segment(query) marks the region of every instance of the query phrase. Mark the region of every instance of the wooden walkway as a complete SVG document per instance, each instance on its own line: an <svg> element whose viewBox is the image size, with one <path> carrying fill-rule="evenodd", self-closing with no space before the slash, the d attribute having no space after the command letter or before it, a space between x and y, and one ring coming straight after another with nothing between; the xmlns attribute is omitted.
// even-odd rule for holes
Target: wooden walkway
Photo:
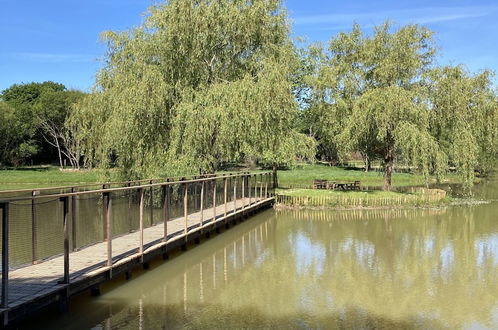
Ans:
<svg viewBox="0 0 498 330"><path fill-rule="evenodd" d="M18 269L9 272L9 307L0 310L5 325L12 319L18 318L49 304L66 299L78 293L92 288L107 280L124 273L165 251L169 251L197 238L201 235L249 213L273 204L274 197L252 198L250 206L248 198L238 199L235 208L233 201L226 204L226 217L224 204L217 206L216 210L209 208L203 211L203 223L201 227L201 212L188 214L187 232L185 236L185 217L173 219L167 222L167 241L164 243L164 224L162 223L143 229L143 253L139 251L141 231L129 233L112 239L112 266L107 266L107 241L101 242L71 253L69 257L69 269L70 279L69 284L60 284L64 273L64 256L59 256L43 262ZM212 219L215 211L216 218Z"/></svg>

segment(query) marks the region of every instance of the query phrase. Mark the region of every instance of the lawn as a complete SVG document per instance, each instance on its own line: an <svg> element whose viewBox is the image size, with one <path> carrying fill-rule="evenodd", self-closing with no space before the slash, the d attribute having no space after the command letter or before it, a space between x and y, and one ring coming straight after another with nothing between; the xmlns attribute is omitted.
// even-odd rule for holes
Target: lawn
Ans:
<svg viewBox="0 0 498 330"><path fill-rule="evenodd" d="M341 182L347 182L360 181L362 186L383 186L383 172L375 171L366 172L359 168L346 168L334 166L330 166L321 164L305 164L289 170L278 171L279 187L288 188L304 188L311 187L315 179L320 179ZM393 186L408 186L421 185L425 184L425 179L422 175L406 173L394 173L392 179ZM448 174L442 182L458 183L460 180L458 176L454 174ZM430 183L436 183L436 177L431 177L429 180Z"/></svg>
<svg viewBox="0 0 498 330"><path fill-rule="evenodd" d="M78 185L82 185L88 183L92 183L106 181L105 171L99 170L62 171L59 168L51 166L41 166L39 167L29 167L18 169L14 169L0 170L0 190L11 190L37 188L55 186Z"/></svg>
<svg viewBox="0 0 498 330"><path fill-rule="evenodd" d="M52 166L40 166L38 167L28 167L17 169L0 170L0 190L4 190L27 189L41 187L74 185L110 181L115 181L109 173L109 171L100 170L60 171L59 168ZM305 164L290 170L282 170L278 172L279 186L285 188L298 187L302 188L311 187L315 179L324 179L333 181L344 182L361 181L361 186L382 186L383 182L383 173L378 171L365 172L358 168L345 168L320 164L315 164L311 165ZM423 185L425 182L423 176L414 174L402 173L393 173L393 186L400 186ZM447 175L446 182L458 182L459 178L455 174ZM430 182L435 182L435 178L431 178ZM225 172L218 172L221 174Z"/></svg>

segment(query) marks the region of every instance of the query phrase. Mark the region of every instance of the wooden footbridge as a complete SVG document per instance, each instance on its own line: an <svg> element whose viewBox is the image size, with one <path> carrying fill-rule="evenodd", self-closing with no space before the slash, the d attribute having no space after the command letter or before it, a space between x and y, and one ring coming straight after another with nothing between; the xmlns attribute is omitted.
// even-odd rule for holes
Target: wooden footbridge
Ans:
<svg viewBox="0 0 498 330"><path fill-rule="evenodd" d="M164 180L128 182L114 187L110 184L103 185L100 189L71 188L63 193L46 190L31 191L28 197L11 197L0 200L1 218L2 277L0 314L4 325L20 320L55 302L63 309L67 308L70 297L87 290L99 295L101 284L118 276L130 278L132 270L140 265L147 269L149 261L160 256L167 258L169 252L179 248L186 249L189 242L199 243L201 238L209 236L211 232L230 225L254 212L272 205L274 201L274 188L273 173L264 172L255 174L248 173Z"/></svg>

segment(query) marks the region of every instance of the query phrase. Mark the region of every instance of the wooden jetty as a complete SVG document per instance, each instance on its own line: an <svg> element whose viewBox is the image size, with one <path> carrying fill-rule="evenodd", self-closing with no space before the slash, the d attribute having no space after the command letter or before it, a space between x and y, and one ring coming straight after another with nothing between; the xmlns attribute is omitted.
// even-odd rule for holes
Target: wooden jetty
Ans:
<svg viewBox="0 0 498 330"><path fill-rule="evenodd" d="M18 197L0 201L2 244L2 271L0 315L4 326L21 320L47 306L58 303L62 310L67 309L70 298L84 291L90 291L94 294L100 294L100 285L120 275L130 279L132 269L141 266L147 269L149 261L160 256L167 258L169 252L179 248L186 249L188 243L192 242L199 243L202 237L209 237L211 232L223 226L227 228L232 224L259 210L270 207L274 203L273 184L273 173L266 172L254 174L235 174L169 182L152 183L121 187L49 195L53 198L59 198L62 209L62 227L59 234L63 237L64 252L41 261L33 259L32 264L23 265L19 268L13 268L9 263L9 246L13 246L9 232L9 224L17 220L10 217L9 206L14 203L29 202L36 204L37 200L48 197L35 194L29 197ZM94 206L102 208L102 224L104 231L104 238L100 241L79 249L70 246L70 212L77 198L89 194L102 194L101 203ZM133 191L139 196L138 203L139 228L120 235L113 235L113 221L124 221L113 216L113 194L126 191ZM145 204L145 192L154 188L160 188L162 193L158 201L162 204L160 208L162 222L146 224L144 220ZM172 187L180 187L183 212L182 216L170 217ZM189 185L199 187L195 192L197 199L196 205L188 205L193 196L189 196ZM209 192L209 207L204 207ZM222 196L217 195L217 190L221 189ZM34 241L32 236L23 239ZM233 184L229 187L227 183L229 179ZM33 230L33 237L38 234Z"/></svg>

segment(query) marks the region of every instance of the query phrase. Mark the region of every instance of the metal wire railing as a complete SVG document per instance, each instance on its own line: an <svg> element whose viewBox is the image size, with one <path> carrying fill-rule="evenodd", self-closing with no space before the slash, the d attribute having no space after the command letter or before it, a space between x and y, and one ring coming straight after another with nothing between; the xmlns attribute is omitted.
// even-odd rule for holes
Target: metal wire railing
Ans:
<svg viewBox="0 0 498 330"><path fill-rule="evenodd" d="M72 187L67 191L59 193L43 194L34 189L29 196L10 197L0 201L1 214L2 292L1 306L6 308L8 301L9 271L56 259L63 256L62 283L67 285L70 281L70 255L101 243L102 249L98 251L100 259L97 264L112 268L114 264L125 257L137 253L142 256L145 250L153 244L166 243L173 239L182 239L197 230L204 230L220 219L226 222L228 216L274 195L273 172L245 173L214 176L128 182L116 187L106 183L93 191L84 187Z"/></svg>

